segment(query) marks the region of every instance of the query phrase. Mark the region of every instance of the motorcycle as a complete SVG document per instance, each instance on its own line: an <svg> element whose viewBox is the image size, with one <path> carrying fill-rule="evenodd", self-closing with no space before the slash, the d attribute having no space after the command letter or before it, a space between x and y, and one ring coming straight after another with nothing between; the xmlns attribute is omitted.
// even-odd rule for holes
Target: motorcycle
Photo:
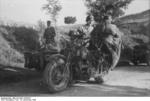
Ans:
<svg viewBox="0 0 150 101"><path fill-rule="evenodd" d="M97 83L102 83L103 81L103 77L108 74L111 69L112 57L111 53L105 48L107 48L105 44L101 41L100 41L93 45L92 43L91 45L91 40L87 38L85 38L81 35L72 35L70 40L66 42L65 48L60 51L55 53L56 54L50 54L46 60L47 60L47 62L45 66L43 74L44 74L44 80L46 85L50 92L54 93L57 92L61 91L65 89L75 81L80 81L80 80L84 81L88 81L91 77L94 78ZM92 45L92 48L88 48L91 47Z"/></svg>

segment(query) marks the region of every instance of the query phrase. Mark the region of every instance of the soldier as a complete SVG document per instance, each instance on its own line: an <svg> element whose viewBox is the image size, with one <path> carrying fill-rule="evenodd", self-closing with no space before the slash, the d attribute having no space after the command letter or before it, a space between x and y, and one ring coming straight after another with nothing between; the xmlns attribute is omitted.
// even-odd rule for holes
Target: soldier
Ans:
<svg viewBox="0 0 150 101"><path fill-rule="evenodd" d="M105 16L108 15L113 15L113 14L115 7L112 5L107 5L105 8Z"/></svg>
<svg viewBox="0 0 150 101"><path fill-rule="evenodd" d="M93 29L93 23L94 19L93 16L89 16L91 15L87 16L86 20L86 24L82 26L82 30L81 28L82 33L86 34L85 35L85 37L89 37L90 38L91 37L91 33Z"/></svg>
<svg viewBox="0 0 150 101"><path fill-rule="evenodd" d="M54 44L55 42L54 37L55 39L56 33L54 27L51 26L51 21L47 21L47 28L45 30L43 37L45 41L45 44Z"/></svg>
<svg viewBox="0 0 150 101"><path fill-rule="evenodd" d="M85 43L88 43L86 47L90 48L89 47L89 46L91 42L90 43L91 38L91 34L93 31L95 23L94 21L94 17L90 15L86 17L86 24L81 27L78 31L79 33L83 34L85 41Z"/></svg>
<svg viewBox="0 0 150 101"><path fill-rule="evenodd" d="M85 44L86 42L86 46L84 46L88 48L90 44L90 41L89 43L91 36L91 32L92 32L94 28L93 23L94 19L93 16L90 15L86 17L86 24L84 25L79 29L78 30L79 34L82 35L83 35L84 41ZM84 55L82 54L86 53L87 49L85 48L82 49L81 48L79 52L81 52L80 55ZM86 58L86 56L82 56L85 58Z"/></svg>
<svg viewBox="0 0 150 101"><path fill-rule="evenodd" d="M57 47L55 47L55 42L54 37L55 39L56 33L54 27L51 26L51 21L47 21L47 28L45 30L43 37L44 41L42 46L41 47L40 51L41 51L39 55L40 55L40 68L38 69L42 69L44 65L44 55L43 51L46 49L50 50L54 50L55 51Z"/></svg>

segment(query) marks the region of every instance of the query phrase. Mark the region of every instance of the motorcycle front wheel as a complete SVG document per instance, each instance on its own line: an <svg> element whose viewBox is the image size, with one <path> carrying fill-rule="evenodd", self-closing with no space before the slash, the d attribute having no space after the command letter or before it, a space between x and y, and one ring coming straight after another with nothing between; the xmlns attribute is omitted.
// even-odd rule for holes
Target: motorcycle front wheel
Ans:
<svg viewBox="0 0 150 101"><path fill-rule="evenodd" d="M70 72L68 67L65 65L65 61L63 59L59 58L57 59L51 60L47 65L44 72L44 80L50 92L53 93L61 91L67 88L69 81L70 77L68 76L70 76Z"/></svg>

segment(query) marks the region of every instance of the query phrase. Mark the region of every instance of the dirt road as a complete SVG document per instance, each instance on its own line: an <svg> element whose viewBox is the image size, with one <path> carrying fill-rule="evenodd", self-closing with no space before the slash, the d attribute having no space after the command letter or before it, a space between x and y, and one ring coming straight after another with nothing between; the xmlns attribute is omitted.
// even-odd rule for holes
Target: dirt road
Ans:
<svg viewBox="0 0 150 101"><path fill-rule="evenodd" d="M100 85L101 84L83 83L78 83L69 88L68 87L65 91L54 94L50 94L47 89L42 82L42 73L37 73L37 72L21 68L0 66L0 96L150 96L150 68L145 66L141 66L135 67L136 66L117 67L114 71L110 72L108 76L105 77L105 83Z"/></svg>

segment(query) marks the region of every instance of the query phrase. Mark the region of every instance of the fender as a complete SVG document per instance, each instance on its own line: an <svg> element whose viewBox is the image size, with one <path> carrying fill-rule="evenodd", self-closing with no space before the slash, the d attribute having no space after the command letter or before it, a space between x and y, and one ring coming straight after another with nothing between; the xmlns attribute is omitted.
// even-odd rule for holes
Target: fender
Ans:
<svg viewBox="0 0 150 101"><path fill-rule="evenodd" d="M46 55L45 58L46 61L57 60L59 58L63 58L61 59L66 60L66 56L65 56L61 54L55 54L51 55Z"/></svg>

